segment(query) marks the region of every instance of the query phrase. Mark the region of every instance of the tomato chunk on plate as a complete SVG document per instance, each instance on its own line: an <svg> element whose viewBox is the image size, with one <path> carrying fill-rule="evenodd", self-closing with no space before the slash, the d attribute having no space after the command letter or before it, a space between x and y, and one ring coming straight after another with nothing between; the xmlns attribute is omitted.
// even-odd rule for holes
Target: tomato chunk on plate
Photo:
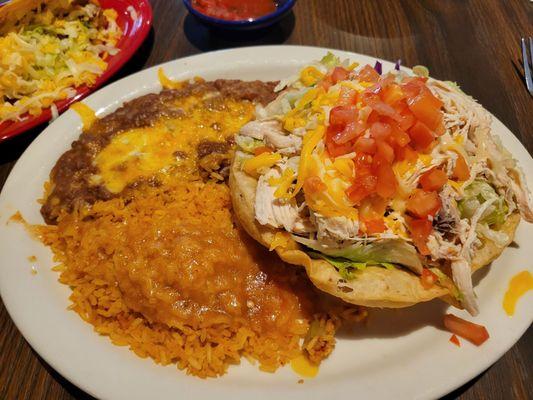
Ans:
<svg viewBox="0 0 533 400"><path fill-rule="evenodd" d="M476 324L458 317L452 314L446 314L444 318L444 324L447 330L469 341L478 346L482 344L490 338L489 334L487 330L484 326Z"/></svg>

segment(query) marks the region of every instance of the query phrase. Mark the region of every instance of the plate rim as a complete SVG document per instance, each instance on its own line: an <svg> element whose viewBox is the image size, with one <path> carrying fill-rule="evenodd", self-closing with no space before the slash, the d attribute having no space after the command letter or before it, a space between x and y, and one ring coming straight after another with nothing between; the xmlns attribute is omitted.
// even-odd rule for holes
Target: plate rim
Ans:
<svg viewBox="0 0 533 400"><path fill-rule="evenodd" d="M138 76L151 74L155 76L157 69L166 65L181 62L189 62L211 57L215 55L236 53L237 58L240 53L255 52L260 52L266 49L273 50L282 49L289 50L293 47L299 51L309 50L325 52L330 51L346 56L378 60L387 64L392 62L375 57L343 50L313 46L271 45L273 46L256 46L222 50L194 55L180 58L157 65L151 67L123 78L91 94L87 99L89 101L100 92L106 91L113 92L113 87L119 85L127 80L133 82ZM431 398L441 396L454 390L478 375L495 362L515 344L530 326L533 319L533 314L529 315L529 324L525 324L520 330L514 332L515 334L511 341L507 341L505 345L498 347L498 351L492 353L484 362L484 367L471 370L469 374L457 375L455 379L445 387L435 388L421 392L419 398ZM5 301L1 281L0 282L0 294L10 317L29 344L47 363L65 378L88 393L96 397L102 395L98 390L94 390L90 385L74 376L63 368L60 363L42 355L43 351L33 344L19 327L19 317L14 318L8 302ZM69 114L65 113L47 127L25 151L16 163L8 177L0 194L0 206L3 202L5 189L12 178L18 166L25 162L28 157L51 132L58 121L68 118ZM505 129L516 143L527 153L524 147L515 135L500 122L495 116L491 114L494 121ZM300 387L301 394L309 393L309 388ZM128 96L135 92L128 93L127 100L139 96L137 95ZM107 110L114 107L108 104L103 106ZM4 228L0 226L0 232ZM86 323L80 319L80 323ZM2 270L0 265L0 275Z"/></svg>

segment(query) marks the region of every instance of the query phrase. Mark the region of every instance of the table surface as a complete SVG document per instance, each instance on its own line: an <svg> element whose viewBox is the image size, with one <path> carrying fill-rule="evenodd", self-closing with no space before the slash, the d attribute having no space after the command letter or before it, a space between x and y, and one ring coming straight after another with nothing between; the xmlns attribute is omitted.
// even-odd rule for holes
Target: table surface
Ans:
<svg viewBox="0 0 533 400"><path fill-rule="evenodd" d="M233 47L268 44L291 44L321 46L352 51L390 60L402 59L403 65L410 66L420 64L428 66L434 77L459 82L464 90L475 97L516 135L531 153L533 149L533 98L528 93L523 82L519 41L520 36L533 36L533 4L525 0L299 0L292 14L270 29L262 32L241 34L225 34L215 33L200 25L188 14L180 0L151 0L154 13L153 31L136 55L117 76L115 80L147 67L177 58L207 51ZM0 399L91 399L87 395L66 381L41 359L27 344L14 325L0 301ZM531 327L517 344L489 369L447 397L465 399L529 399L533 392L533 331ZM43 128L43 126L0 145L0 189L16 160Z"/></svg>

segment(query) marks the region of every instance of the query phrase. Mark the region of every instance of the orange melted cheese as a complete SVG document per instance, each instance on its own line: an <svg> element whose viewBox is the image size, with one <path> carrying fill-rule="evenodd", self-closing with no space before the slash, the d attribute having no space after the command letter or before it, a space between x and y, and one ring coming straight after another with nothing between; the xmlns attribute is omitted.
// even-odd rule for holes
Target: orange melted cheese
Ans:
<svg viewBox="0 0 533 400"><path fill-rule="evenodd" d="M92 108L85 104L80 102L78 102L71 105L70 109L74 110L79 116L81 118L83 126L83 131L88 130L95 121L97 119L95 111Z"/></svg>
<svg viewBox="0 0 533 400"><path fill-rule="evenodd" d="M516 275L510 280L508 289L504 297L503 303L503 307L506 313L510 316L514 315L516 305L518 301L524 294L533 289L533 275L528 271L522 271Z"/></svg>
<svg viewBox="0 0 533 400"><path fill-rule="evenodd" d="M114 136L111 141L98 155L94 161L100 173L92 179L94 184L103 184L111 193L119 193L130 183L160 174L164 177L169 175L187 177L197 174L196 148L199 143L205 140L219 142L224 141L238 132L241 127L253 117L254 107L252 103L218 98L212 100L212 104L205 106L208 95L192 96L175 100L177 104L183 111L182 116L176 118L164 119L149 127L127 130Z"/></svg>
<svg viewBox="0 0 533 400"><path fill-rule="evenodd" d="M319 366L309 361L309 359L304 355L302 354L292 360L291 361L291 367L295 373L302 377L308 378L312 378L317 375L319 370Z"/></svg>

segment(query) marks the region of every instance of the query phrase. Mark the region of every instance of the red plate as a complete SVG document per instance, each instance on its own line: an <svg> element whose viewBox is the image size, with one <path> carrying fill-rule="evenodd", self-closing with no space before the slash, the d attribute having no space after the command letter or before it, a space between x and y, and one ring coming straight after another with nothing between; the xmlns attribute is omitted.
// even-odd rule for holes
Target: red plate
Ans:
<svg viewBox="0 0 533 400"><path fill-rule="evenodd" d="M69 105L85 97L104 83L112 76L129 60L145 39L150 29L152 22L152 10L148 0L100 0L100 4L104 9L111 8L115 9L118 14L117 22L123 31L123 35L116 47L121 50L115 55L107 58L108 67L91 87L82 86L77 89L77 95L71 98L59 101L55 103L59 112L60 113L68 109ZM5 122L0 124L0 142L17 135L51 119L52 116L51 111L48 107L40 115L33 117L27 114L19 121L15 122L11 121ZM134 21L127 9L131 5L137 14L137 19Z"/></svg>

